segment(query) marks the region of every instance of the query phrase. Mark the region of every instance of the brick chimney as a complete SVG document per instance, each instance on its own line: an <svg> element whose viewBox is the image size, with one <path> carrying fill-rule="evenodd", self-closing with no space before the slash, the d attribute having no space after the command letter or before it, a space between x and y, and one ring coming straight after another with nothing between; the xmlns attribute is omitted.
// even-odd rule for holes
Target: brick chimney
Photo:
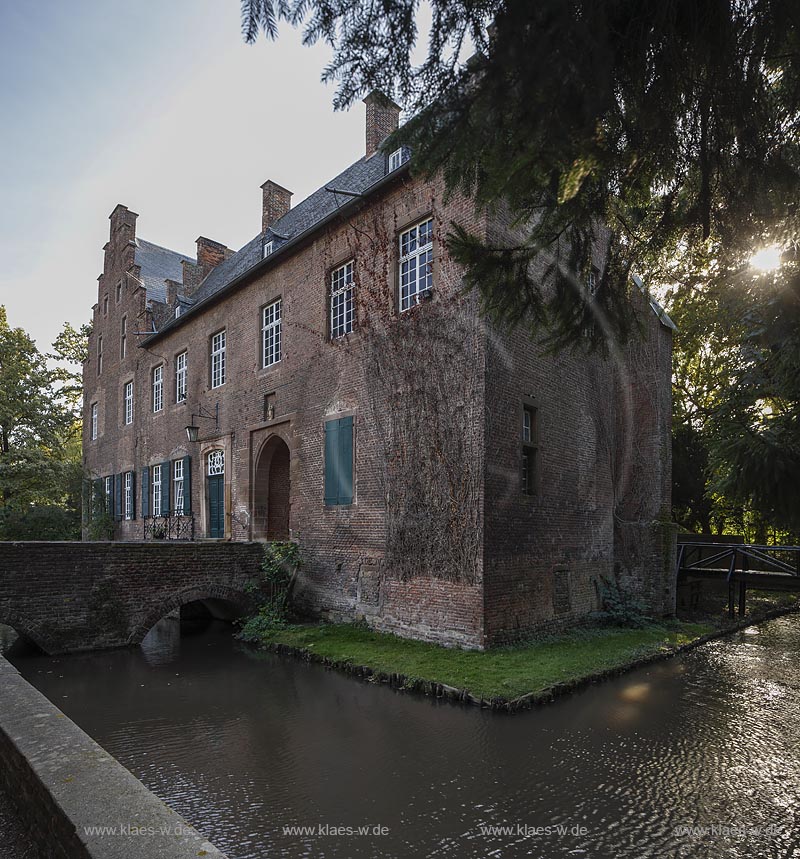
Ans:
<svg viewBox="0 0 800 859"><path fill-rule="evenodd" d="M271 180L267 180L262 186L262 234L278 220L290 211L292 192L284 188Z"/></svg>
<svg viewBox="0 0 800 859"><path fill-rule="evenodd" d="M197 257L197 263L203 270L204 275L223 261L233 252L223 244L202 236L196 239Z"/></svg>
<svg viewBox="0 0 800 859"><path fill-rule="evenodd" d="M400 107L379 91L374 90L363 100L366 106L366 157L373 155L378 149L382 141L399 127Z"/></svg>

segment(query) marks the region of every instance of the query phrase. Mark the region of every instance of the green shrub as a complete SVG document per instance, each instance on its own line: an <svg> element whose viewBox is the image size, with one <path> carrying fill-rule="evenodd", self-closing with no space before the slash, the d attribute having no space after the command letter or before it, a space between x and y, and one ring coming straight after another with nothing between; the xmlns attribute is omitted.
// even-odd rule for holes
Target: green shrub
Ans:
<svg viewBox="0 0 800 859"><path fill-rule="evenodd" d="M615 626L634 628L641 628L646 626L651 622L646 612L646 606L644 602L621 585L617 571L612 578L601 576L597 585L602 609L598 612L594 613L594 617L602 622Z"/></svg>
<svg viewBox="0 0 800 859"><path fill-rule="evenodd" d="M301 562L299 546L293 542L272 542L265 545L260 577L250 582L246 589L252 596L256 607L254 613L242 621L238 637L246 641L257 642L274 630L285 626L289 619L291 608L291 596L294 584Z"/></svg>

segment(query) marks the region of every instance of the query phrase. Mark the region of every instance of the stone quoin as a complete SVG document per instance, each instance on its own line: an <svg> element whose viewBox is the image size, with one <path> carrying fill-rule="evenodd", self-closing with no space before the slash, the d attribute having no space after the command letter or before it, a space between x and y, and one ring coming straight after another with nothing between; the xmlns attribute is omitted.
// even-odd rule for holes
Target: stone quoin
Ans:
<svg viewBox="0 0 800 859"><path fill-rule="evenodd" d="M671 468L669 431L672 323L641 287L630 284L642 335L605 356L581 351L546 355L524 330L499 331L480 315L476 295L462 291L462 272L447 252L446 237L454 222L488 239L503 239L513 232L502 216L477 213L470 198L444 195L444 183L414 176L408 150L389 151L381 143L398 125L400 108L375 93L366 99L366 154L294 208L291 192L271 179L262 185L262 229L238 252L208 238L198 238L194 255L182 255L139 237L136 214L121 204L113 210L84 371L84 464L89 477L84 538L129 541L184 539L239 542L290 538L299 541L304 564L296 588L297 604L312 615L337 620L365 620L372 628L451 645L480 648L575 624L600 607L600 581L615 578L657 614L673 613L674 534L669 523ZM596 271L604 267L602 248L597 249Z"/></svg>

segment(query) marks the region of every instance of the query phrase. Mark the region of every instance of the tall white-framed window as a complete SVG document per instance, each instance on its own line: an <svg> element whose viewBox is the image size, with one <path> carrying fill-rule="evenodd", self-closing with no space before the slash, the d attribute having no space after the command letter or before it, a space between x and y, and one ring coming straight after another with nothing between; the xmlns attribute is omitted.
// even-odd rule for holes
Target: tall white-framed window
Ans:
<svg viewBox="0 0 800 859"><path fill-rule="evenodd" d="M212 336L211 343L211 388L217 388L224 384L226 379L226 332L223 330Z"/></svg>
<svg viewBox="0 0 800 859"><path fill-rule="evenodd" d="M105 512L110 515L113 513L113 500L114 480L113 476L107 476L105 479Z"/></svg>
<svg viewBox="0 0 800 859"><path fill-rule="evenodd" d="M121 321L120 338L120 357L124 359L126 356L127 328L127 316L123 316Z"/></svg>
<svg viewBox="0 0 800 859"><path fill-rule="evenodd" d="M133 401L134 389L133 380L124 384L124 421L125 425L130 425L133 420Z"/></svg>
<svg viewBox="0 0 800 859"><path fill-rule="evenodd" d="M400 310L404 311L419 303L421 297L433 288L432 266L433 256L433 222L431 217L400 233L399 241L399 279L400 287L399 294Z"/></svg>
<svg viewBox="0 0 800 859"><path fill-rule="evenodd" d="M266 368L280 361L281 357L281 299L279 298L262 308L262 368Z"/></svg>
<svg viewBox="0 0 800 859"><path fill-rule="evenodd" d="M162 464L152 466L152 486L151 490L152 494L152 515L155 517L161 515L162 509Z"/></svg>
<svg viewBox="0 0 800 859"><path fill-rule="evenodd" d="M272 254L274 249L274 245L273 241L269 241L263 244L263 259Z"/></svg>
<svg viewBox="0 0 800 859"><path fill-rule="evenodd" d="M187 352L185 351L176 356L175 363L175 393L176 403L180 403L185 401L187 396Z"/></svg>
<svg viewBox="0 0 800 859"><path fill-rule="evenodd" d="M90 416L90 436L91 440L96 440L98 436L98 403L91 403Z"/></svg>
<svg viewBox="0 0 800 859"><path fill-rule="evenodd" d="M184 509L184 459L179 459L174 461L173 466L173 485L174 513L179 516L183 515Z"/></svg>
<svg viewBox="0 0 800 859"><path fill-rule="evenodd" d="M160 412L163 408L163 365L159 365L153 369L152 376L152 392L153 412Z"/></svg>
<svg viewBox="0 0 800 859"><path fill-rule="evenodd" d="M103 336L99 334L97 342L97 373L99 376L102 372L103 366Z"/></svg>
<svg viewBox="0 0 800 859"><path fill-rule="evenodd" d="M354 262L352 260L331 271L330 296L330 334L332 340L352 332L354 321L354 285L353 280Z"/></svg>
<svg viewBox="0 0 800 859"><path fill-rule="evenodd" d="M124 474L124 518L130 521L133 517L133 471L129 471Z"/></svg>
<svg viewBox="0 0 800 859"><path fill-rule="evenodd" d="M207 470L208 476L212 476L221 475L225 473L224 451L220 449L210 451L207 458Z"/></svg>

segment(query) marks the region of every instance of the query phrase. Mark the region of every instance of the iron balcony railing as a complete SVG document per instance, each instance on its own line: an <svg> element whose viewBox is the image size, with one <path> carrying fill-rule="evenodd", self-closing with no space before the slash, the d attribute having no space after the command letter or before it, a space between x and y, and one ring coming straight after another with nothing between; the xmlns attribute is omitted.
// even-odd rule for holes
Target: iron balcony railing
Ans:
<svg viewBox="0 0 800 859"><path fill-rule="evenodd" d="M147 517L143 517L143 536L145 540L195 540L195 527L194 514L171 514Z"/></svg>

